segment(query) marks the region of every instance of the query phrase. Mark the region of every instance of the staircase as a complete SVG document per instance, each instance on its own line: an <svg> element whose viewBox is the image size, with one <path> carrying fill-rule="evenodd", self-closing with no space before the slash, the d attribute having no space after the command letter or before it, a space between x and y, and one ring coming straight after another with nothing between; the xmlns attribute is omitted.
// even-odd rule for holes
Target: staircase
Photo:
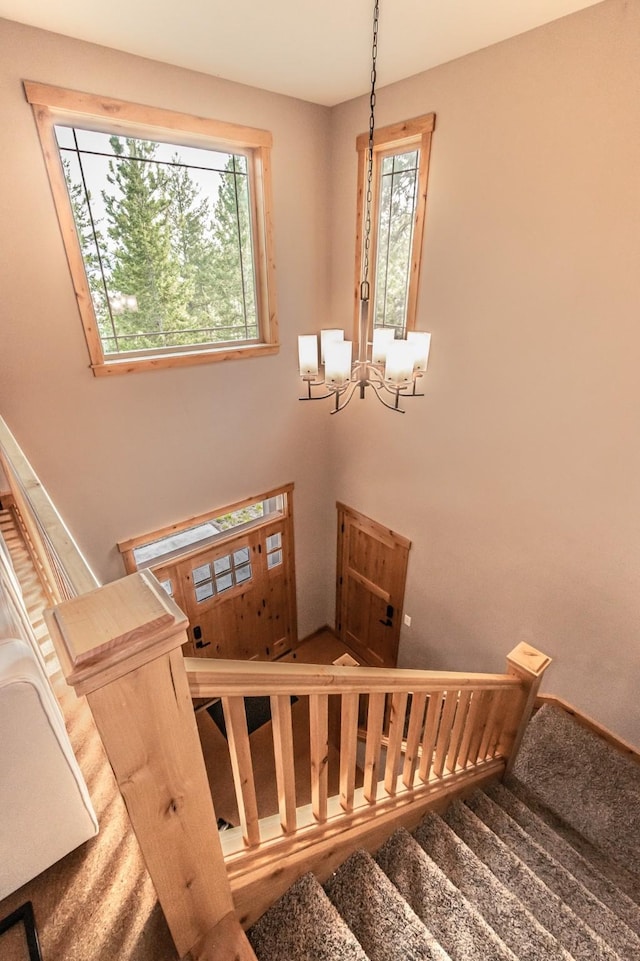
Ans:
<svg viewBox="0 0 640 961"><path fill-rule="evenodd" d="M373 855L358 850L321 886L312 874L304 875L248 932L259 961L447 961L601 961L637 961L640 957L640 767L558 708L545 706L536 714L528 727L515 769L507 785L499 783L450 805L443 817L430 813L412 834L401 828Z"/></svg>

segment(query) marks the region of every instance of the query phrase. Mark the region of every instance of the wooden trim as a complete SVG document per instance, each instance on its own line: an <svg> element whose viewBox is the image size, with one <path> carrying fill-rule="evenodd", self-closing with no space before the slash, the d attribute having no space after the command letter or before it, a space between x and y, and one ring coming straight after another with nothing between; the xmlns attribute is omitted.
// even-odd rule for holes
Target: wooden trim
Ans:
<svg viewBox="0 0 640 961"><path fill-rule="evenodd" d="M177 522L172 523L150 532L136 536L117 542L118 549L123 554L138 547L191 528L215 519L225 514L240 510L255 503L281 495L287 495L287 500L283 514L288 517L289 510L288 495L292 495L295 485L291 482L262 493L246 497L229 505L213 509ZM269 518L261 519L259 523L267 523ZM229 535L236 536L237 532ZM222 537L219 542L224 542Z"/></svg>
<svg viewBox="0 0 640 961"><path fill-rule="evenodd" d="M94 376L103 377L170 368L177 368L214 363L249 359L273 355L279 352L279 344L264 343L248 345L239 344L237 347L209 348L199 350L144 356L135 359L125 355L117 359L111 359L113 355L103 355L106 359L92 362L91 366Z"/></svg>
<svg viewBox="0 0 640 961"><path fill-rule="evenodd" d="M401 826L411 831L429 811L443 812L454 797L462 797L500 777L504 770L504 760L498 759L486 763L474 772L459 772L418 788L415 792L398 794L373 808L362 799L365 806L360 805L361 789L356 792L354 811L320 827L313 825L307 830L301 829L292 837L282 837L236 860L227 859L231 887L240 923L245 929L251 926L284 891L305 871L312 870L323 883L353 850L361 847L374 852L394 830ZM306 812L302 808L299 812L301 822Z"/></svg>
<svg viewBox="0 0 640 961"><path fill-rule="evenodd" d="M377 127L374 131L374 148L387 148L391 145L398 146L415 141L426 133L431 133L435 128L435 113L431 112L411 119L398 122L382 127ZM360 151L368 149L369 141L369 132L359 134L356 140L356 149Z"/></svg>
<svg viewBox="0 0 640 961"><path fill-rule="evenodd" d="M268 356L279 352L276 297L270 150L272 146L272 136L270 132L240 125L43 84L24 81L25 98L32 106L69 268L90 358L90 368L95 376L102 377ZM54 131L55 122L70 123L77 120L88 128L125 136L142 135L149 139L167 140L167 132L172 132L180 143L207 148L237 149L246 152L250 172L254 259L256 274L256 297L260 343L229 344L219 347L212 343L203 348L181 349L105 354L101 340Z"/></svg>
<svg viewBox="0 0 640 961"><path fill-rule="evenodd" d="M567 701L555 695L543 694L537 696L535 702L535 711L545 705L553 706L573 717L580 725L604 740L620 753L635 762L640 764L640 749L634 746Z"/></svg>
<svg viewBox="0 0 640 961"><path fill-rule="evenodd" d="M273 138L269 131L146 105L128 102L109 97L76 91L31 81L24 81L24 88L27 101L33 106L43 106L49 108L56 119L69 121L69 115L82 115L106 121L116 129L116 124L122 124L122 133L131 135L132 128L142 126L165 131L170 130L223 144L250 147L272 147Z"/></svg>

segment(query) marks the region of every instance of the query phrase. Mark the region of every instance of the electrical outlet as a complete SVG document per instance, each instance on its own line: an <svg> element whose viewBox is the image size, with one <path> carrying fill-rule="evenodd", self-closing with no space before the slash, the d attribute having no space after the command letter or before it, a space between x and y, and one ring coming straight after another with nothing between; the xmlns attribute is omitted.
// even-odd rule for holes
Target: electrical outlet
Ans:
<svg viewBox="0 0 640 961"><path fill-rule="evenodd" d="M412 619L410 615L406 614L404 616L404 622L405 626L410 627L411 625Z"/></svg>

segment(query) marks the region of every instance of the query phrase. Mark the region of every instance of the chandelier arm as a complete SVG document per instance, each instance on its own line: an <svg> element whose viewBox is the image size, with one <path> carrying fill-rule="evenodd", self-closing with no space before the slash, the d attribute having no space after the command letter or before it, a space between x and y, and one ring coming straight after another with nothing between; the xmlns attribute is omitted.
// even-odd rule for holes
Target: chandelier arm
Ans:
<svg viewBox="0 0 640 961"><path fill-rule="evenodd" d="M399 405L400 391L395 392L395 405L389 404L383 397L379 388L374 392L374 395L384 407L392 411L404 414L405 410L398 406ZM394 392L385 387L385 390L390 393L394 393Z"/></svg>
<svg viewBox="0 0 640 961"><path fill-rule="evenodd" d="M360 382L354 381L349 383L345 389L340 391L335 391L336 401L334 409L330 411L330 414L334 414L344 409L349 403L354 395L356 388ZM344 403L340 403L340 397L344 395L346 396Z"/></svg>

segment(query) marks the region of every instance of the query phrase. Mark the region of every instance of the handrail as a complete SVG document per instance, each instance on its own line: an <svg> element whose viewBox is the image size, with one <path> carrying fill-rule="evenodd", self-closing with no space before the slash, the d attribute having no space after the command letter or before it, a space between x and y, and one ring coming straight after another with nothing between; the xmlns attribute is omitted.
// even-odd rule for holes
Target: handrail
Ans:
<svg viewBox="0 0 640 961"><path fill-rule="evenodd" d="M306 695L322 691L326 693L390 693L408 691L431 693L440 690L497 690L520 687L519 679L511 675L395 669L357 666L311 665L296 663L221 660L199 657L185 657L185 664L191 695L195 698L264 694L275 695Z"/></svg>
<svg viewBox="0 0 640 961"><path fill-rule="evenodd" d="M7 479L17 515L35 564L46 591L53 602L60 602L91 591L100 586L98 580L90 568L40 480L4 420L0 416L0 463Z"/></svg>

